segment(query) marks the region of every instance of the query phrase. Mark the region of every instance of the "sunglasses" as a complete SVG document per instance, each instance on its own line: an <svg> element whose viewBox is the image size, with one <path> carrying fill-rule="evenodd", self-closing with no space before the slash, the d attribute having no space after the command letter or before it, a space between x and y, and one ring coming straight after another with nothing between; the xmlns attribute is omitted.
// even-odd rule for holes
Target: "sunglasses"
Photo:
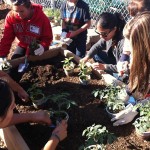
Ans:
<svg viewBox="0 0 150 150"><path fill-rule="evenodd" d="M109 29L111 30L108 32L98 32L96 28L95 31L97 34L102 36L103 37L107 37L108 35L113 29Z"/></svg>
<svg viewBox="0 0 150 150"><path fill-rule="evenodd" d="M12 4L13 4L17 5L15 4L20 5L24 4L31 1L29 0L11 0Z"/></svg>

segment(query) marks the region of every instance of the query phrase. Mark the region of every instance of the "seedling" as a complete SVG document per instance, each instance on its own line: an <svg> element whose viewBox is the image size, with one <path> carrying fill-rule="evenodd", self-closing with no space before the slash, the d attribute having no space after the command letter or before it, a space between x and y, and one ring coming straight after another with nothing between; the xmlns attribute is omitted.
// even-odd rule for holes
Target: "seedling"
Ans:
<svg viewBox="0 0 150 150"><path fill-rule="evenodd" d="M84 85L87 85L89 81L91 78L90 73L91 75L92 70L91 66L86 64L87 63L81 62L79 64L80 73L79 71L79 78L80 82Z"/></svg>
<svg viewBox="0 0 150 150"><path fill-rule="evenodd" d="M30 97L31 101L32 99L33 105L35 108L40 108L45 102L46 104L46 102L49 98L49 96L46 97L44 93L43 93L41 89L38 89L36 84L34 84L30 87L32 88L29 88L27 92L29 93Z"/></svg>
<svg viewBox="0 0 150 150"><path fill-rule="evenodd" d="M150 101L146 102L148 103L143 104L139 104L138 107L138 108L140 112L140 117L136 119L136 120L133 124L135 127L140 133L147 132L149 131L150 133Z"/></svg>
<svg viewBox="0 0 150 150"><path fill-rule="evenodd" d="M64 110L68 109L73 105L77 106L76 102L68 99L68 97L71 95L68 93L63 92L59 94L54 94L50 96L51 101L52 101L57 104L58 108L58 110L61 110L66 109Z"/></svg>
<svg viewBox="0 0 150 150"><path fill-rule="evenodd" d="M65 72L66 75L68 76L72 74L74 70L75 65L72 60L73 60L73 57L68 57L70 58L65 58L63 62L62 60L63 64L63 68Z"/></svg>
<svg viewBox="0 0 150 150"><path fill-rule="evenodd" d="M31 55L35 55L34 52L35 50L39 48L38 42L37 42L35 38L29 45L30 56Z"/></svg>
<svg viewBox="0 0 150 150"><path fill-rule="evenodd" d="M105 126L99 125L97 125L93 124L92 126L88 127L83 131L82 136L86 136L87 139L86 140L85 146L83 146L79 149L82 150L82 149L91 150L88 148L91 148L91 146L97 148L96 150L100 150L105 148L105 146L107 143L111 144L115 139L116 141L116 136L113 135L115 134L108 132L108 131Z"/></svg>

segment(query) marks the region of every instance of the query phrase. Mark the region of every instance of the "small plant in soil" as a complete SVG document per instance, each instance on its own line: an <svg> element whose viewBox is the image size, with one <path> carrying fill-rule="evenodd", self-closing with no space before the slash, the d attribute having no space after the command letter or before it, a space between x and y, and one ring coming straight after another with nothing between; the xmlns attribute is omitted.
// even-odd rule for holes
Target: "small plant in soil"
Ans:
<svg viewBox="0 0 150 150"><path fill-rule="evenodd" d="M83 85L87 85L89 80L91 79L90 73L91 75L92 70L91 66L87 65L87 63L81 62L79 64L80 73L79 71L79 79L80 81Z"/></svg>
<svg viewBox="0 0 150 150"><path fill-rule="evenodd" d="M90 75L92 72L92 68L89 64L88 66L88 63L81 62L79 63L79 67L80 73L79 71L79 76L86 75Z"/></svg>
<svg viewBox="0 0 150 150"><path fill-rule="evenodd" d="M141 133L146 132L150 132L150 101L146 102L148 103L143 104L139 104L138 107L138 108L140 112L140 117L136 119L134 123L133 124L140 134Z"/></svg>
<svg viewBox="0 0 150 150"><path fill-rule="evenodd" d="M87 140L86 138L86 142L85 145L80 147L80 150L91 150L91 147L95 149L93 150L100 150L105 149L105 145L108 143L111 144L115 139L116 141L116 136L112 133L111 133L107 130L105 126L99 125L97 125L93 124L93 125L88 127L83 131L82 136L86 136Z"/></svg>
<svg viewBox="0 0 150 150"><path fill-rule="evenodd" d="M68 93L63 92L59 94L54 94L50 96L50 100L55 103L57 104L58 108L58 110L56 111L50 111L50 119L52 120L52 124L53 124L55 128L56 124L57 124L63 120L64 120L68 121L69 117L69 115L64 110L68 109L73 105L77 106L76 102L68 99L68 95L69 96L71 95Z"/></svg>
<svg viewBox="0 0 150 150"><path fill-rule="evenodd" d="M74 68L74 64L72 60L73 60L73 57L68 57L70 58L66 58L62 61L63 63L63 65L64 69L69 70L73 69Z"/></svg>
<svg viewBox="0 0 150 150"><path fill-rule="evenodd" d="M39 48L38 42L35 38L29 45L30 56L31 55L35 55L34 53L34 49L35 50Z"/></svg>
<svg viewBox="0 0 150 150"><path fill-rule="evenodd" d="M0 64L0 70L4 71L5 72L6 72L12 67L10 63L5 59L7 58L4 58L2 62Z"/></svg>
<svg viewBox="0 0 150 150"><path fill-rule="evenodd" d="M33 102L33 106L36 108L39 108L43 106L41 105L44 105L49 98L49 96L46 97L44 93L43 93L41 89L38 89L36 84L34 84L26 91L29 93L31 101Z"/></svg>
<svg viewBox="0 0 150 150"><path fill-rule="evenodd" d="M71 100L69 100L68 96L69 98L70 94L66 92L61 92L63 93L55 94L51 95L50 98L51 101L57 104L59 112L61 110L65 110L70 108L70 107L74 105L75 106L77 106L76 102Z"/></svg>

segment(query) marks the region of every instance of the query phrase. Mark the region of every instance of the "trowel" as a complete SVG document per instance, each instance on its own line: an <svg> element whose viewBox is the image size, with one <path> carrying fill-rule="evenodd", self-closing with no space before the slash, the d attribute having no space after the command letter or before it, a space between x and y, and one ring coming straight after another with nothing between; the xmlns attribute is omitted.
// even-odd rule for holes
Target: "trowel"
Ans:
<svg viewBox="0 0 150 150"><path fill-rule="evenodd" d="M29 48L28 46L25 56L25 62L20 64L18 68L18 72L25 72L29 65L28 61L27 57L28 59L29 53Z"/></svg>

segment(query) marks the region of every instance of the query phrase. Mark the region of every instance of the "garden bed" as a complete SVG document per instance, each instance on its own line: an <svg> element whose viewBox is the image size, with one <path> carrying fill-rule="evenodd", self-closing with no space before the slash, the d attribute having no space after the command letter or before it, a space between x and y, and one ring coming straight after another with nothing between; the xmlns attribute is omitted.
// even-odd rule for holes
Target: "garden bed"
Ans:
<svg viewBox="0 0 150 150"><path fill-rule="evenodd" d="M69 93L71 95L67 98L74 101L78 104L78 106L74 106L70 108L67 112L69 114L68 127L68 137L62 142L58 146L58 150L78 150L79 147L84 144L85 139L82 135L82 131L89 126L93 124L100 124L106 126L109 131L115 134L118 138L114 143L110 145L108 143L106 149L110 150L139 149L150 150L150 142L141 140L136 136L134 127L131 123L127 125L117 127L113 127L107 114L104 107L100 105L99 100L97 99L91 94L93 90L104 87L103 82L96 76L92 73L92 79L88 86L84 86L80 85L78 75L78 69L76 68L73 76L69 77L66 76L63 70L61 60L65 59L61 56L58 56L58 57L40 62L37 64L32 63L31 68L24 74L20 83L26 90L30 87L33 83L38 82L38 86L43 89L43 90L46 95L50 95L65 92ZM23 137L31 150L40 150L48 140L51 134L52 128L45 125L36 124L32 123L26 123L17 125L17 127ZM33 107L32 102L24 103L17 99L16 102L17 106L15 111L22 112L30 112L38 111ZM4 21L4 17L8 11L2 11L3 6L0 11L2 15L0 22L0 29L4 28L3 27ZM50 107L56 108L49 100L47 104L43 109L46 110ZM2 32L0 32L0 39L2 36Z"/></svg>

